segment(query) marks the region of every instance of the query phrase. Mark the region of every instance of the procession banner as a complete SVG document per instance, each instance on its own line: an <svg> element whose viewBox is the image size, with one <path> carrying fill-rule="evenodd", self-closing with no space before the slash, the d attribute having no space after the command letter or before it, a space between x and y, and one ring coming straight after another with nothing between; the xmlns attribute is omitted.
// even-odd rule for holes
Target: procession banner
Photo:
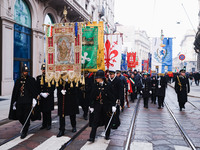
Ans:
<svg viewBox="0 0 200 150"><path fill-rule="evenodd" d="M121 64L121 59L122 43L122 34L109 34L105 35L105 52L104 50L105 58L105 66L106 70L120 70Z"/></svg>
<svg viewBox="0 0 200 150"><path fill-rule="evenodd" d="M126 54L123 53L122 55L121 64L121 70L123 71L127 71L127 65Z"/></svg>
<svg viewBox="0 0 200 150"><path fill-rule="evenodd" d="M92 72L97 71L97 60L98 44L98 27L96 26L92 26L94 27L87 26L82 28L82 59L81 61L82 65L82 69L88 70L88 71Z"/></svg>
<svg viewBox="0 0 200 150"><path fill-rule="evenodd" d="M93 27L91 26L97 26L98 28L98 45L97 60L97 70L99 70L100 69L105 71L104 55L104 25L103 21L98 22L98 24L95 20L94 22L89 22L88 21L87 26Z"/></svg>
<svg viewBox="0 0 200 150"><path fill-rule="evenodd" d="M81 78L81 65L82 43L82 23L68 23L62 24L64 23L61 24L56 24L52 27L47 25L46 34L46 65L46 79L45 77L46 82L50 83L52 80L53 84L55 81L57 87L60 79L67 80L72 83L74 81L77 83ZM47 33L47 32L51 31L51 34ZM47 28L52 28L50 29Z"/></svg>
<svg viewBox="0 0 200 150"><path fill-rule="evenodd" d="M127 54L127 58L128 68L135 68L136 66L136 51L135 53L133 52L128 52Z"/></svg>
<svg viewBox="0 0 200 150"><path fill-rule="evenodd" d="M148 71L148 60L142 60L142 71Z"/></svg>
<svg viewBox="0 0 200 150"><path fill-rule="evenodd" d="M151 66L152 58L152 54L150 53L148 53L148 73L151 74L151 69L152 71Z"/></svg>
<svg viewBox="0 0 200 150"><path fill-rule="evenodd" d="M169 67L168 68L167 72L168 71L172 71L172 38L164 38L163 41L163 45L165 45L165 47L163 47L163 52L164 50L166 54L165 56L162 60L162 73L165 73L165 66Z"/></svg>

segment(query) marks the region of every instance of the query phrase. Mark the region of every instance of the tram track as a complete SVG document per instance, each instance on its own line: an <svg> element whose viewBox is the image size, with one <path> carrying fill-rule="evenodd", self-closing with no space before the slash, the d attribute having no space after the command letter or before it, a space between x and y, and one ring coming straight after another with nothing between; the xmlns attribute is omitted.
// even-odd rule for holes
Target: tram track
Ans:
<svg viewBox="0 0 200 150"><path fill-rule="evenodd" d="M169 106L165 101L164 103L168 111L175 122L175 123L179 129L184 139L189 146L190 146L192 150L196 150L196 148L194 144L191 139L190 139L188 135L184 129L181 125L180 123L177 119L172 111Z"/></svg>
<svg viewBox="0 0 200 150"><path fill-rule="evenodd" d="M142 98L139 98L136 105L135 110L134 109L133 114L130 126L128 133L127 139L125 145L124 150L129 150L131 142L132 137L134 134L133 133L135 126L137 115L138 114L140 99Z"/></svg>

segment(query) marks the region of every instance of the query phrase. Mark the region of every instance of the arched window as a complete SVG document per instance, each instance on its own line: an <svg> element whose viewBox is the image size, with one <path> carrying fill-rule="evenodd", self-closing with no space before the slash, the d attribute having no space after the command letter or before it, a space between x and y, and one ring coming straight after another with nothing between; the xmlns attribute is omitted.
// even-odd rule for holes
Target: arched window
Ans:
<svg viewBox="0 0 200 150"><path fill-rule="evenodd" d="M14 8L14 19L16 23L14 25L14 58L13 77L16 82L16 79L20 77L22 65L25 64L30 68L30 71L32 71L31 64L32 60L31 47L31 39L32 35L31 30L31 16L30 11L28 6L24 0L16 0Z"/></svg>

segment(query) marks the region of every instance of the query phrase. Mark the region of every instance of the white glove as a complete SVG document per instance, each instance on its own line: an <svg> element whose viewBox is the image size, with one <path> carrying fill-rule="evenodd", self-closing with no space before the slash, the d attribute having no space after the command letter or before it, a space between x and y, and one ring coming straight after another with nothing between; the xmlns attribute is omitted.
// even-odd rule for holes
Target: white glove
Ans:
<svg viewBox="0 0 200 150"><path fill-rule="evenodd" d="M149 91L150 94L152 94L152 91Z"/></svg>
<svg viewBox="0 0 200 150"><path fill-rule="evenodd" d="M13 110L16 110L16 102L14 102L13 105Z"/></svg>
<svg viewBox="0 0 200 150"><path fill-rule="evenodd" d="M140 91L141 94L144 94L142 93L144 92Z"/></svg>
<svg viewBox="0 0 200 150"><path fill-rule="evenodd" d="M116 102L116 104L120 104L120 99L117 99Z"/></svg>
<svg viewBox="0 0 200 150"><path fill-rule="evenodd" d="M61 92L64 96L66 94L66 90L61 90Z"/></svg>
<svg viewBox="0 0 200 150"><path fill-rule="evenodd" d="M50 93L40 93L41 96L45 98L47 98L49 94Z"/></svg>
<svg viewBox="0 0 200 150"><path fill-rule="evenodd" d="M158 88L161 88L161 85L158 85Z"/></svg>
<svg viewBox="0 0 200 150"><path fill-rule="evenodd" d="M91 108L89 107L90 112L93 113L94 112L94 108Z"/></svg>
<svg viewBox="0 0 200 150"><path fill-rule="evenodd" d="M33 99L32 106L35 107L37 103L36 99L34 97Z"/></svg>
<svg viewBox="0 0 200 150"><path fill-rule="evenodd" d="M114 106L112 106L112 111L113 113L116 112L116 107Z"/></svg>

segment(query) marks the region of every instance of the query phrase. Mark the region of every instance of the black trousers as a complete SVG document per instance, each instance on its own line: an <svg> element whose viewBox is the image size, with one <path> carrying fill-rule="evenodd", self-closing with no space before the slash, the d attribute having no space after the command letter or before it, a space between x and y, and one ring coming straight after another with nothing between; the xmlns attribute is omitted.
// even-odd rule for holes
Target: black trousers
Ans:
<svg viewBox="0 0 200 150"><path fill-rule="evenodd" d="M25 123L25 121L26 121L29 114L31 110L32 106L31 104L18 104L17 107L17 117L19 120L19 121L22 125L22 127ZM28 132L28 131L30 124L30 116L23 130L23 132Z"/></svg>
<svg viewBox="0 0 200 150"><path fill-rule="evenodd" d="M156 103L156 94L154 93L152 93L151 98L152 103Z"/></svg>
<svg viewBox="0 0 200 150"><path fill-rule="evenodd" d="M195 79L195 84L198 85L199 85L199 80L197 79Z"/></svg>
<svg viewBox="0 0 200 150"><path fill-rule="evenodd" d="M181 108L185 108L185 102L179 102L179 107Z"/></svg>
<svg viewBox="0 0 200 150"><path fill-rule="evenodd" d="M149 97L142 98L144 99L144 107L148 107L148 101Z"/></svg>
<svg viewBox="0 0 200 150"><path fill-rule="evenodd" d="M59 116L59 122L60 126L59 130L64 131L65 129L65 117ZM72 128L76 127L76 115L70 115L69 118L70 116L70 120Z"/></svg>
<svg viewBox="0 0 200 150"><path fill-rule="evenodd" d="M164 97L162 96L158 96L158 106L160 107L165 105L163 104L164 102Z"/></svg>
<svg viewBox="0 0 200 150"><path fill-rule="evenodd" d="M103 121L100 119L104 119L105 126L105 130L110 119L110 115L109 117L108 115L104 108L103 104L96 104L94 108L94 120L92 125L92 129L90 134L90 138L93 138L94 139L96 135L96 131L100 123L100 121ZM111 128L111 124L110 124L106 132L106 137L109 137L110 135ZM103 118L101 117L102 115L103 113Z"/></svg>
<svg viewBox="0 0 200 150"><path fill-rule="evenodd" d="M52 120L51 115L51 111L46 111L48 112L42 112L43 118L42 126L44 127L51 126L51 122Z"/></svg>

